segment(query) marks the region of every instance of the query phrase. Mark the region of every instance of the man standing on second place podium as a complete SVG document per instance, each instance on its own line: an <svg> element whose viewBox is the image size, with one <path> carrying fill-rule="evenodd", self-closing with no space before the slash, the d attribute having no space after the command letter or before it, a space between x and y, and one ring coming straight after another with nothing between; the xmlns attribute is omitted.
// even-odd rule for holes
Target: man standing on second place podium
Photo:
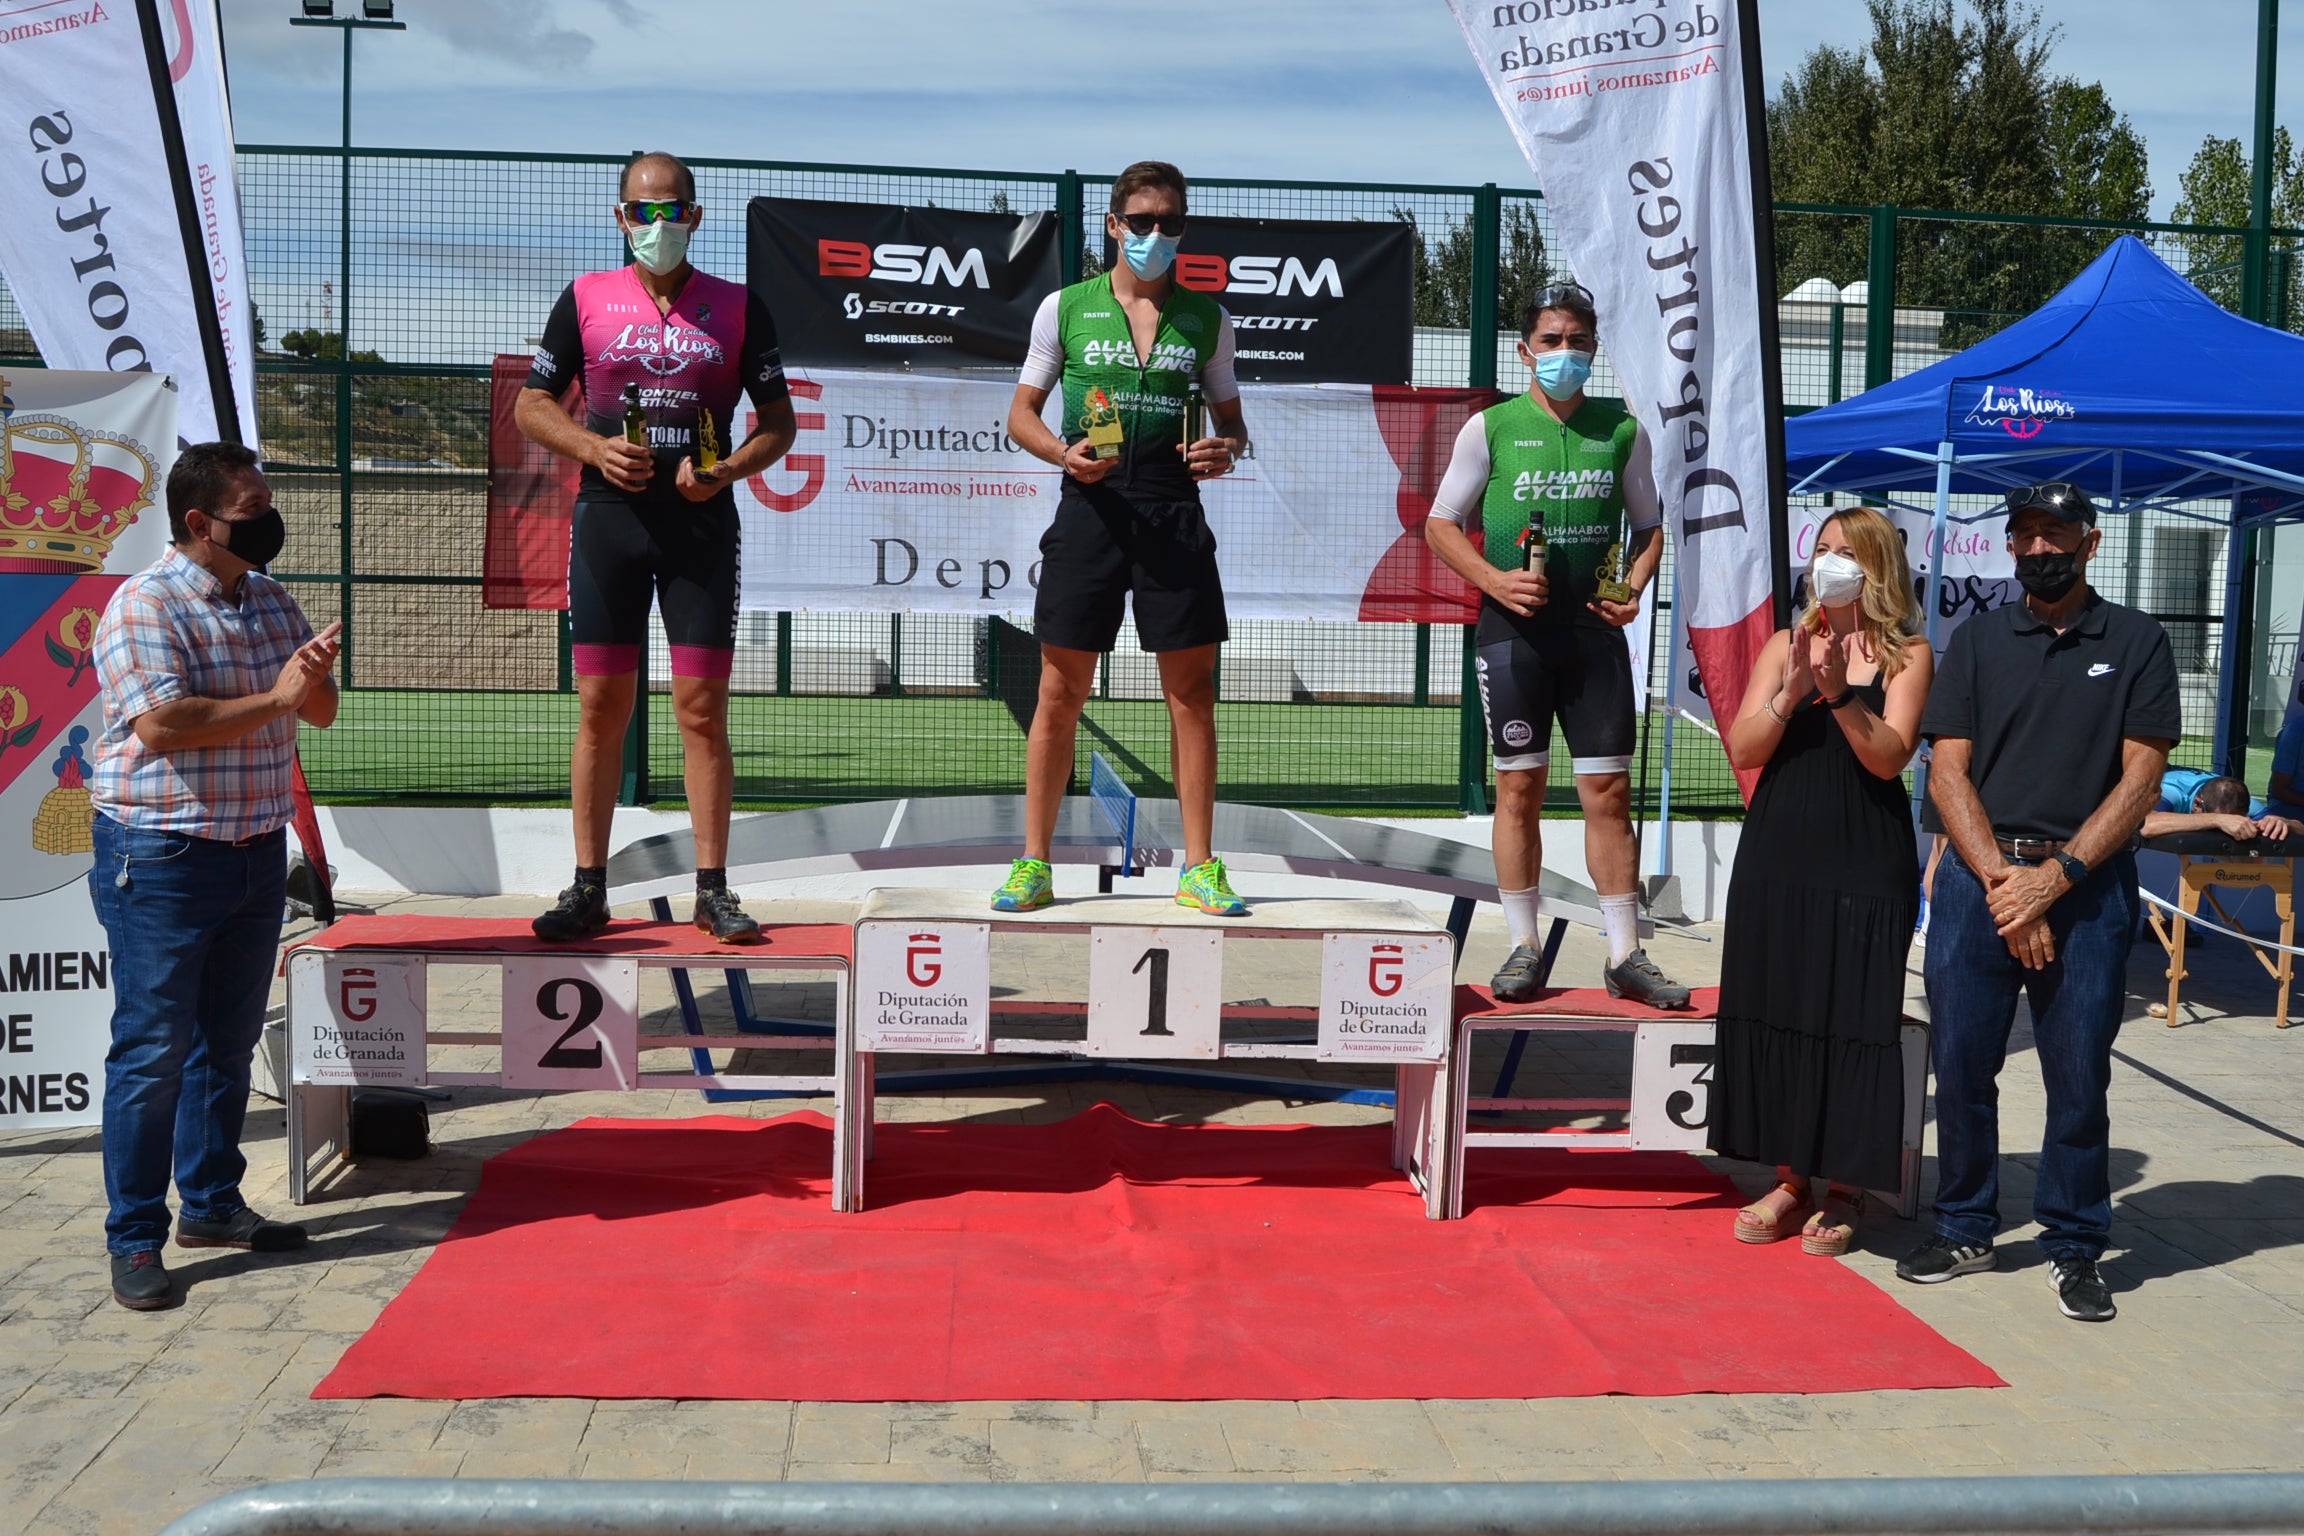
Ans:
<svg viewBox="0 0 2304 1536"><path fill-rule="evenodd" d="M1672 1010L1690 1006L1689 989L1667 977L1638 944L1637 848L1631 823L1629 772L1637 734L1630 650L1622 630L1639 616L1639 597L1661 562L1661 511L1646 435L1627 412L1587 399L1584 391L1598 343L1596 314L1589 292L1570 282L1533 293L1522 310L1519 355L1533 373L1529 391L1472 417L1460 432L1425 528L1429 548L1482 593L1477 630L1477 673L1495 761L1497 794L1492 847L1513 950L1491 985L1497 1000L1517 1003L1535 996L1542 964L1538 933L1542 849L1540 824L1555 718L1567 742L1585 823L1585 853L1610 945L1603 979L1609 994ZM1482 545L1466 534L1477 517ZM1608 567L1628 552L1629 568Z"/></svg>

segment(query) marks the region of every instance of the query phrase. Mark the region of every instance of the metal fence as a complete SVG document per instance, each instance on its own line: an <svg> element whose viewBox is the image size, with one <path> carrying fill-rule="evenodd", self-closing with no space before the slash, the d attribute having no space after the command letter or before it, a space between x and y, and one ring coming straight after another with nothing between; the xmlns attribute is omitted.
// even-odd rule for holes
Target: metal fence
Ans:
<svg viewBox="0 0 2304 1536"><path fill-rule="evenodd" d="M268 465L293 533L278 567L317 622L343 618L345 706L335 729L306 736L306 768L322 797L510 801L562 798L575 703L563 616L486 610L479 597L492 357L527 350L568 278L624 257L607 210L620 157L244 146L240 172L259 337L258 406ZM766 805L1011 788L1022 780L1023 736L1013 702L1017 635L996 621L876 614L746 614L740 643L772 661L739 675L731 716L742 801ZM1929 364L2018 317L2053 292L2120 232L2135 232L2222 299L2236 299L2238 231L1787 205L1779 213L1785 372L1791 409L1810 409ZM1221 794L1235 800L1360 810L1484 808L1487 769L1461 626L1238 623L1233 652L1284 661L1285 688L1241 665L1220 693ZM1520 386L1510 332L1519 295L1560 273L1541 196L1484 186L1196 181L1195 211L1224 215L1411 221L1418 231L1415 383ZM1104 176L711 160L694 163L708 216L693 250L705 270L741 274L744 203L762 194L1059 214L1070 262L1092 270L1102 253L1088 239ZM2210 526L2156 511L2112 524L2098 582L2169 622L2187 677L2187 759L2206 757L2220 647L2226 541ZM1167 788L1167 718L1125 636L1087 713L1080 749L1119 757L1151 793ZM1741 801L1716 739L1681 729L1669 769L1676 813L1732 814ZM636 724L626 798L677 796L681 751L661 701ZM0 287L0 361L33 360L19 314ZM2274 267L2277 313L2303 323L2288 275L2296 239L2284 234ZM1650 808L1666 766L1653 728L1635 792ZM791 662L814 652L870 658L835 675ZM2254 699L2275 706L2286 688L2259 655ZM2293 635L2295 617L2265 608L2256 633ZM2251 721L2267 746L2277 707ZM1660 708L1665 668L1658 654L1650 694ZM1618 390L1603 356L1594 392ZM1867 283L1896 296L1875 309Z"/></svg>
<svg viewBox="0 0 2304 1536"><path fill-rule="evenodd" d="M1851 1536L2143 1536L2147 1533L2304 1533L2304 1477L2289 1473L2158 1476L1852 1479L1626 1483L1210 1485L1127 1486L1088 1484L926 1485L481 1481L358 1479L281 1484L229 1494L169 1524L164 1536L660 1536L666 1533L775 1533L779 1536L1316 1536L1797 1536L1801 1533L1847 1533Z"/></svg>

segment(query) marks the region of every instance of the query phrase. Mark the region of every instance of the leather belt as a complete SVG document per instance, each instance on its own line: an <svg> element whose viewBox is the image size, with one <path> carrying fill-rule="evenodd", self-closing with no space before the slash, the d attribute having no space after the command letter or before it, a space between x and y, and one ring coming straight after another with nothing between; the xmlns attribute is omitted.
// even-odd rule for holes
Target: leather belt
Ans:
<svg viewBox="0 0 2304 1536"><path fill-rule="evenodd" d="M271 840L284 837L286 829L283 827L234 839L212 838L191 834L196 840L232 848L246 848L262 844Z"/></svg>
<svg viewBox="0 0 2304 1536"><path fill-rule="evenodd" d="M2064 840L2053 839L2000 837L1996 835L1995 840L1999 849L2006 858L2034 861L2042 861L2051 858L2067 846Z"/></svg>

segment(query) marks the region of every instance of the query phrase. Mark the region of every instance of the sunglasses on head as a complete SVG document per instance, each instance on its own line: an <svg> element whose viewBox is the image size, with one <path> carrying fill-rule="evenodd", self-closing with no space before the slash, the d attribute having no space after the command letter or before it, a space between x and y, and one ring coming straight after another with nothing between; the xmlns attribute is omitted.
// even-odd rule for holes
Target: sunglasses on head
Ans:
<svg viewBox="0 0 2304 1536"><path fill-rule="evenodd" d="M2005 496L2006 511L2011 518L2024 510L2037 507L2066 520L2092 521L2093 508L2085 494L2071 482L2040 482L2010 491Z"/></svg>
<svg viewBox="0 0 2304 1536"><path fill-rule="evenodd" d="M1539 292L1534 300L1537 311L1561 307L1584 308L1594 307L1593 297L1588 289L1575 282L1567 282L1549 286Z"/></svg>
<svg viewBox="0 0 2304 1536"><path fill-rule="evenodd" d="M1186 223L1184 214L1158 215L1146 213L1113 215L1133 234L1140 237L1151 234L1156 228L1160 234L1173 238L1182 235Z"/></svg>
<svg viewBox="0 0 2304 1536"><path fill-rule="evenodd" d="M666 200L635 200L622 202L619 206L630 222L636 225L645 225L657 222L684 222L690 212L701 205L686 199Z"/></svg>

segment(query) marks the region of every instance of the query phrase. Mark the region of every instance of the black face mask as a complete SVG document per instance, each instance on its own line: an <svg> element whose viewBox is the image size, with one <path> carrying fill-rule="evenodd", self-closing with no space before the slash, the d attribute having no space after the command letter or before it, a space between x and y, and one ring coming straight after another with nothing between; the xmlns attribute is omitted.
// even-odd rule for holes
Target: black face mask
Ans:
<svg viewBox="0 0 2304 1536"><path fill-rule="evenodd" d="M261 570L280 554L285 542L285 524L282 516L275 508L260 517L239 521L211 518L210 541L238 558ZM230 529L229 539L217 539L215 535L218 528Z"/></svg>
<svg viewBox="0 0 2304 1536"><path fill-rule="evenodd" d="M2051 551L2017 556L2014 563L2016 579L2027 593L2047 603L2054 603L2065 597L2080 580L2081 570L2077 554Z"/></svg>

